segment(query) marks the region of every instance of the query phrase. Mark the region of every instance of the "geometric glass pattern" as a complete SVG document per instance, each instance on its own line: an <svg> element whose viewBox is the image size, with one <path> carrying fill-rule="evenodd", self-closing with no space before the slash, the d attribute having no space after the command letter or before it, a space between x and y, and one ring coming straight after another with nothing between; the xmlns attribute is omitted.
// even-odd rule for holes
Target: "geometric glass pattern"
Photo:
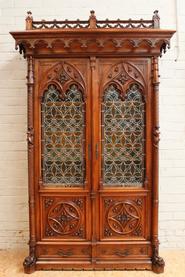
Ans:
<svg viewBox="0 0 185 277"><path fill-rule="evenodd" d="M104 96L104 102L102 105L102 130L103 142L102 147L103 151L102 156L102 172L103 182L105 186L141 187L143 184L145 168L145 153L144 148L145 140L145 136L144 132L145 128L145 107L139 87L136 83L130 86L123 99L122 99L119 91L115 85L111 84L105 91Z"/></svg>
<svg viewBox="0 0 185 277"><path fill-rule="evenodd" d="M83 148L84 142L84 105L81 92L76 85L73 84L65 94L65 98L61 100L60 92L54 85L50 85L44 95L42 105L42 175L44 184L67 186L81 186L84 182L84 172L85 168Z"/></svg>

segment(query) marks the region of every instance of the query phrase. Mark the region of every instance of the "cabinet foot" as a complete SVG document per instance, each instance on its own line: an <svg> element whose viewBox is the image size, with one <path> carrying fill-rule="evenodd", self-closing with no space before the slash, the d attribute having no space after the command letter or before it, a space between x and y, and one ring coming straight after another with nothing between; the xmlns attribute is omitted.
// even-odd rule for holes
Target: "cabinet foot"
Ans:
<svg viewBox="0 0 185 277"><path fill-rule="evenodd" d="M165 263L163 259L164 258L162 258L158 256L154 256L152 263L152 268L153 272L158 273L156 274L163 273L164 271L164 269Z"/></svg>
<svg viewBox="0 0 185 277"><path fill-rule="evenodd" d="M29 256L27 257L26 257L23 263L24 268L24 272L28 274L30 274L34 272L35 270L36 258L33 256Z"/></svg>

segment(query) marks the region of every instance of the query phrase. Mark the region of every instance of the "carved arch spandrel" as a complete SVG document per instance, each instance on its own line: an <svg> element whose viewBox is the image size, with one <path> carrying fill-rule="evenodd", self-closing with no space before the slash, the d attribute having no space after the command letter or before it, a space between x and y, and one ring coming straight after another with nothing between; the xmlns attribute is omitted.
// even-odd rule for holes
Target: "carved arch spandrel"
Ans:
<svg viewBox="0 0 185 277"><path fill-rule="evenodd" d="M41 99L44 93L47 89L50 84L55 85L59 90L61 93L61 97L62 99L65 95L65 94L69 89L71 85L76 85L82 93L83 98L86 99L86 86L84 78L79 70L72 64L65 61L64 61L57 63L44 73L44 78L41 80L39 88L39 96Z"/></svg>
<svg viewBox="0 0 185 277"><path fill-rule="evenodd" d="M122 96L124 97L128 89L132 83L134 83L138 84L141 89L140 91L142 92L145 99L146 101L146 83L145 79L141 70L130 62L121 62L114 64L104 75L101 84L101 97L103 97L104 92L109 85L111 84L115 84L119 91L122 92Z"/></svg>

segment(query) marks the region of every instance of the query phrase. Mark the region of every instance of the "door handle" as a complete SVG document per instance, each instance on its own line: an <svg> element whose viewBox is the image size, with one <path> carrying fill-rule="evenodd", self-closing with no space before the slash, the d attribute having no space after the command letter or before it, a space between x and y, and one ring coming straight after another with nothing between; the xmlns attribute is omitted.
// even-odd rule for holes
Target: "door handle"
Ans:
<svg viewBox="0 0 185 277"><path fill-rule="evenodd" d="M98 144L97 142L95 148L95 153L96 159L97 161L99 154L98 148Z"/></svg>
<svg viewBox="0 0 185 277"><path fill-rule="evenodd" d="M90 161L91 155L91 144L88 144L88 158Z"/></svg>

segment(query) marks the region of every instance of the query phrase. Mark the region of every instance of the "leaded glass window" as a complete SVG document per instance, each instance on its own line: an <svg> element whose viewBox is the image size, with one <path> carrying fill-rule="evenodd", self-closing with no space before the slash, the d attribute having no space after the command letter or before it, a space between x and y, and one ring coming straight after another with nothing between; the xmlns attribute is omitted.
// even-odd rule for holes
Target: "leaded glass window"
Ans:
<svg viewBox="0 0 185 277"><path fill-rule="evenodd" d="M102 147L103 151L102 156L102 176L104 185L109 186L139 187L143 186L144 172L144 155L145 153L144 148L145 112L145 107L139 87L136 83L130 86L123 99L122 99L119 91L114 84L108 86L104 93L104 101L102 105Z"/></svg>
<svg viewBox="0 0 185 277"><path fill-rule="evenodd" d="M52 184L64 186L79 186L83 184L84 180L84 155L83 151L84 137L84 105L81 92L76 85L72 85L66 93L64 99L61 99L59 90L54 85L50 85L44 95L42 105L42 175L44 184Z"/></svg>

